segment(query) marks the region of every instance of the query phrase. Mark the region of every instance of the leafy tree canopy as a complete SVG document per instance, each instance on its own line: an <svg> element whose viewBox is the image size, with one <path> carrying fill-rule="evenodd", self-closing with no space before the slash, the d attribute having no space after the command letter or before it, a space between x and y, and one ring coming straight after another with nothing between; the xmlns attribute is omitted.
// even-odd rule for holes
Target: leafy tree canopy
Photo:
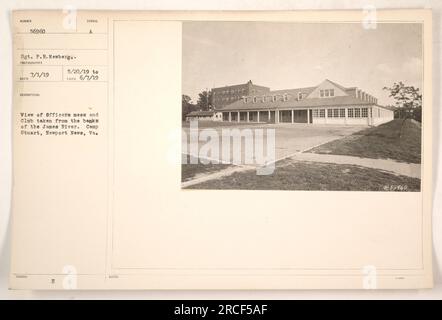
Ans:
<svg viewBox="0 0 442 320"><path fill-rule="evenodd" d="M399 83L394 83L392 87L384 87L383 89L390 92L390 97L394 98L396 107L400 108L404 108L419 109L422 107L422 95L419 91L419 88L415 88L414 86L407 86L402 82L397 82Z"/></svg>
<svg viewBox="0 0 442 320"><path fill-rule="evenodd" d="M200 93L199 92L198 98L197 105L199 109L203 111L207 111L211 109L213 96L212 92L209 90L205 90Z"/></svg>

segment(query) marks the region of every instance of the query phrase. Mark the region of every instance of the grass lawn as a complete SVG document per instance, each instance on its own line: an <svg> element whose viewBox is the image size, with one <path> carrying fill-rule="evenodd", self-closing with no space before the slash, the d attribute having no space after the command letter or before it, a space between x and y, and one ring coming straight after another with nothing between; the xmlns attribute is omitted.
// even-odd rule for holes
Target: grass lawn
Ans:
<svg viewBox="0 0 442 320"><path fill-rule="evenodd" d="M341 139L335 140L310 150L308 152L327 154L348 155L366 158L385 159L393 159L401 162L414 163L421 163L421 130L420 126L410 120L395 119L393 121L374 127L363 130Z"/></svg>
<svg viewBox="0 0 442 320"><path fill-rule="evenodd" d="M263 176L256 175L256 170L251 170L235 173L227 177L208 181L187 187L193 189L239 189L262 190L318 190L339 191L343 190L348 191L420 191L420 179L412 178L404 176L400 176L374 169L351 165L330 164L313 162L302 162L286 159L277 163L277 166L273 175Z"/></svg>
<svg viewBox="0 0 442 320"><path fill-rule="evenodd" d="M200 175L217 172L217 171L225 169L232 165L226 164L201 164L203 163L191 164L190 161L190 157L185 155L182 156L187 158L187 161L181 165L181 181L183 182L191 180L195 178Z"/></svg>

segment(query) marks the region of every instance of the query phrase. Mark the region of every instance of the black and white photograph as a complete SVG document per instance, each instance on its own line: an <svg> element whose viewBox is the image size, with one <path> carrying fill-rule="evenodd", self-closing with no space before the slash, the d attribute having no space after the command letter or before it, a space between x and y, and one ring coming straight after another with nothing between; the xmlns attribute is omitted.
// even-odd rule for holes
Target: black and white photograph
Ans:
<svg viewBox="0 0 442 320"><path fill-rule="evenodd" d="M331 191L400 191L419 192L421 183L421 152L423 68L422 23L330 23L189 21L182 24L182 189L294 190Z"/></svg>

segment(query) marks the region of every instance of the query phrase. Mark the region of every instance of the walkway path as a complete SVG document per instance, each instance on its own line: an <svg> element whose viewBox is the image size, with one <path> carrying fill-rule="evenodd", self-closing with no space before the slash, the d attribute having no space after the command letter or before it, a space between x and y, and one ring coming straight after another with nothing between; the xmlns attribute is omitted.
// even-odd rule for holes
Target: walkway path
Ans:
<svg viewBox="0 0 442 320"><path fill-rule="evenodd" d="M421 178L421 164L405 163L389 159L379 159L363 158L351 156L326 154L306 153L298 153L291 156L292 159L300 161L307 161L340 164L355 165L377 169L394 173L398 175L402 175L414 178Z"/></svg>
<svg viewBox="0 0 442 320"><path fill-rule="evenodd" d="M218 171L213 173L204 174L200 174L195 177L194 179L186 181L181 183L181 187L184 188L207 181L215 179L218 179L222 177L229 176L236 172L240 172L250 170L256 170L256 167L250 166L231 165L233 166Z"/></svg>
<svg viewBox="0 0 442 320"><path fill-rule="evenodd" d="M397 162L397 161L389 159L377 159L363 158L351 156L322 154L299 152L286 157L285 159L292 159L296 161L304 161L339 164L354 165L376 169L396 174L420 179L421 175L421 165L419 164ZM196 178L182 183L182 187L184 188L207 181L231 175L236 172L241 172L249 170L256 170L257 167L249 166L233 166L213 173L205 175L200 175Z"/></svg>

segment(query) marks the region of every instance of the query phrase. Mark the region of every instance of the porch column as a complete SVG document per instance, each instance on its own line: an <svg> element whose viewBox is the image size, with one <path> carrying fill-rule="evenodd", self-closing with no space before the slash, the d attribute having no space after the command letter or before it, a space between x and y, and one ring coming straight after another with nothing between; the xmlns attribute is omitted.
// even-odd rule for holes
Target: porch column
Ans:
<svg viewBox="0 0 442 320"><path fill-rule="evenodd" d="M309 114L310 109L307 109L307 123L310 124L310 112Z"/></svg>
<svg viewBox="0 0 442 320"><path fill-rule="evenodd" d="M327 108L323 109L325 110L325 123L329 122L327 121L328 117L328 109Z"/></svg>
<svg viewBox="0 0 442 320"><path fill-rule="evenodd" d="M268 112L268 122L271 122L271 113L269 109Z"/></svg>
<svg viewBox="0 0 442 320"><path fill-rule="evenodd" d="M294 123L294 111L292 108L291 113L291 123Z"/></svg>
<svg viewBox="0 0 442 320"><path fill-rule="evenodd" d="M249 111L247 111L247 122L250 122L249 115Z"/></svg>
<svg viewBox="0 0 442 320"><path fill-rule="evenodd" d="M229 112L229 122L231 122L232 121L231 112Z"/></svg>
<svg viewBox="0 0 442 320"><path fill-rule="evenodd" d="M347 124L348 120L348 107L346 107L345 110L345 124Z"/></svg>
<svg viewBox="0 0 442 320"><path fill-rule="evenodd" d="M260 111L257 111L257 122L260 122Z"/></svg>
<svg viewBox="0 0 442 320"><path fill-rule="evenodd" d="M275 110L275 123L279 123L279 110Z"/></svg>
<svg viewBox="0 0 442 320"><path fill-rule="evenodd" d="M240 113L238 110L237 114L238 118L237 119L238 122L240 122Z"/></svg>
<svg viewBox="0 0 442 320"><path fill-rule="evenodd" d="M369 125L373 125L372 113L372 109L374 109L370 106L371 107L368 107L367 113L368 113L367 115L368 119L368 123Z"/></svg>

